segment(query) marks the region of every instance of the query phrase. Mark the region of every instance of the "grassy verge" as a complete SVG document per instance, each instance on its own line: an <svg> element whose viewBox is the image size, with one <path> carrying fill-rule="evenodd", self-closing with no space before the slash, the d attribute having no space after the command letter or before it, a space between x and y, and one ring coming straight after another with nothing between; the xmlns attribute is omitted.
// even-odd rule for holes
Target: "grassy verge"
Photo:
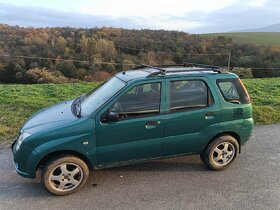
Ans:
<svg viewBox="0 0 280 210"><path fill-rule="evenodd" d="M0 85L0 146L12 141L12 140L17 134L20 127L29 116L33 113L43 108L48 106L65 100L74 98L79 96L84 93L88 92L92 89L98 85L98 83L76 83L74 84L51 84L19 85Z"/></svg>
<svg viewBox="0 0 280 210"><path fill-rule="evenodd" d="M32 85L0 85L0 146L10 142L17 134L20 127L29 116L36 111L42 108L64 100L71 99L89 91L93 88L97 86L97 83L77 83L75 84L54 84ZM243 81L249 92L253 101L254 117L256 124L269 124L280 123L280 78L272 78L267 79L248 79Z"/></svg>
<svg viewBox="0 0 280 210"><path fill-rule="evenodd" d="M266 78L264 79L249 79L243 80L244 83L252 99L253 103L253 115L255 122L257 125L266 124L275 124L280 123L280 78Z"/></svg>

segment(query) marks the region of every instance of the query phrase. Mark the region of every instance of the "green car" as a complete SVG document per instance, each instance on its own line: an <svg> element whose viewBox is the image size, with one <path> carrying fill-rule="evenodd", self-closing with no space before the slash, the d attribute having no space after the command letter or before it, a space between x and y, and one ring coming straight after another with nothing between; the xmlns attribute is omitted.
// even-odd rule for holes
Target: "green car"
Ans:
<svg viewBox="0 0 280 210"><path fill-rule="evenodd" d="M253 128L252 107L250 98L243 84L238 76L215 66L181 64L172 66L157 67L142 65L132 70L119 73L87 94L73 100L65 101L42 110L30 117L22 127L19 134L12 147L16 171L23 177L34 178L41 172L41 180L48 191L56 195L66 195L76 192L83 187L87 180L91 169L99 169L182 155L192 155L199 154L203 163L211 169L216 170L222 170L228 167L236 158L241 151L241 147L249 140Z"/></svg>

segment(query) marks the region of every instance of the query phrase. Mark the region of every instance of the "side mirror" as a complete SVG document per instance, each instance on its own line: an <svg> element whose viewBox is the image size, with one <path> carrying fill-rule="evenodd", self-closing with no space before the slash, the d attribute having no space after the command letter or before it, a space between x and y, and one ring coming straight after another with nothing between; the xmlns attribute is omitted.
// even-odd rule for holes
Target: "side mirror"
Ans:
<svg viewBox="0 0 280 210"><path fill-rule="evenodd" d="M107 120L111 122L115 122L119 121L119 114L118 114L115 112L109 112L107 116Z"/></svg>

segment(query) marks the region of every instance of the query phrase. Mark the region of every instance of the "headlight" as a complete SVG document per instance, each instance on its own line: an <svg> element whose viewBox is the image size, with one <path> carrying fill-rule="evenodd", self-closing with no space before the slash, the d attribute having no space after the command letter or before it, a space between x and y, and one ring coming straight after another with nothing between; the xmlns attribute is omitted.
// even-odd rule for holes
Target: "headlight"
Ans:
<svg viewBox="0 0 280 210"><path fill-rule="evenodd" d="M22 133L17 140L15 147L15 148L17 151L20 147L22 143L27 137L31 136L31 134L27 133Z"/></svg>

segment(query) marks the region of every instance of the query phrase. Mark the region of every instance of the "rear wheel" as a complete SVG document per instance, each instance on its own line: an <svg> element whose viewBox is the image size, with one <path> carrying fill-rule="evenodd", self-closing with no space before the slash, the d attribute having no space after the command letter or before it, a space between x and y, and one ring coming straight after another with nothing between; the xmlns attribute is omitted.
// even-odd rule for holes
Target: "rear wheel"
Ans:
<svg viewBox="0 0 280 210"><path fill-rule="evenodd" d="M87 180L89 175L89 170L87 165L84 161L77 157L68 155L70 156L61 156L51 160L44 166L42 173L42 181L47 190L51 193L57 195L66 195L71 194L76 192L83 187Z"/></svg>
<svg viewBox="0 0 280 210"><path fill-rule="evenodd" d="M209 145L206 149L201 155L201 159L205 165L206 164L210 169L217 170L222 170L226 168L236 159L237 155L239 152L239 145L237 141L234 137L227 135L223 136L221 136L217 138L212 142Z"/></svg>

